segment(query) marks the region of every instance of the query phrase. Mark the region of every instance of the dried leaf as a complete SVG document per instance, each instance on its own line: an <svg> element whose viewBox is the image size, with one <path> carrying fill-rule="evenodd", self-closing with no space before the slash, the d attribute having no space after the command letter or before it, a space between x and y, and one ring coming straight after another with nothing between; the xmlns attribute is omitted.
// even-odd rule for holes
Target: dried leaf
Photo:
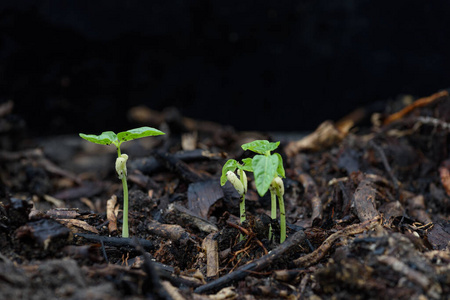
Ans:
<svg viewBox="0 0 450 300"><path fill-rule="evenodd" d="M301 151L318 151L332 146L336 144L342 140L346 136L347 132L342 132L338 129L335 126L332 121L325 121L312 133L298 141L291 142L286 146L285 151L288 157L291 157Z"/></svg>
<svg viewBox="0 0 450 300"><path fill-rule="evenodd" d="M62 224L63 224L70 229L75 232L78 232L77 228L80 228L86 231L89 231L94 233L97 234L99 233L97 229L86 222L81 220L75 219L57 219L58 222Z"/></svg>
<svg viewBox="0 0 450 300"><path fill-rule="evenodd" d="M117 198L114 194L107 202L106 211L107 218L109 222L108 226L109 234L118 230L117 225L117 211L116 207L117 203Z"/></svg>

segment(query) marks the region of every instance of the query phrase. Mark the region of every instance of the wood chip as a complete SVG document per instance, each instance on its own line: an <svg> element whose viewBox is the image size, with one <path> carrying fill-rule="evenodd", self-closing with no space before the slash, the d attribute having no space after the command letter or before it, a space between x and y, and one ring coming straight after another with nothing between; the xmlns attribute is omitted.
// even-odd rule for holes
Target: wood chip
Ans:
<svg viewBox="0 0 450 300"><path fill-rule="evenodd" d="M353 198L353 205L356 211L356 214L361 222L369 221L379 216L379 212L377 210L375 206L375 196L376 192L374 187L372 185L372 181L366 178L360 182L356 191Z"/></svg>
<svg viewBox="0 0 450 300"><path fill-rule="evenodd" d="M204 238L203 242L202 247L206 252L207 260L207 277L212 278L217 278L217 277L219 273L219 261L218 248L218 244L217 240L214 239L215 233L210 234Z"/></svg>

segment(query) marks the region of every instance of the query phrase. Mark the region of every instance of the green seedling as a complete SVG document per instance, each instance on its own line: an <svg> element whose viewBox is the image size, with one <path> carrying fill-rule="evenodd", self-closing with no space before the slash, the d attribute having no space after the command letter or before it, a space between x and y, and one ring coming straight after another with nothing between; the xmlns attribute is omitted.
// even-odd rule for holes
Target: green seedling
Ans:
<svg viewBox="0 0 450 300"><path fill-rule="evenodd" d="M106 131L99 135L91 135L80 133L80 137L86 140L97 144L106 145L114 144L116 147L118 156L115 163L116 171L123 184L123 196L124 200L123 209L123 216L122 237L129 237L128 220L128 188L126 179L127 173L126 163L129 155L121 153L120 147L123 142L129 141L145 137L152 136L162 135L166 133L150 127L141 127L139 128L133 129L126 131L120 132L117 134L111 131Z"/></svg>
<svg viewBox="0 0 450 300"><path fill-rule="evenodd" d="M280 177L285 177L285 172L281 155L277 153L271 154L271 152L279 146L279 142L273 143L263 140L258 140L241 145L243 150L250 150L257 154L252 158L246 158L242 160L243 164L238 163L235 159L231 159L226 162L222 170L221 183L222 187L229 180L241 196L240 209L240 217L241 223L245 221L245 194L247 190L247 178L244 171L254 172L255 181L257 192L261 197L265 195L268 190L270 190L271 196L271 217L274 221L277 216L277 198L278 196L280 211L280 243L284 242L286 237L286 221L283 194L284 196L284 188L283 183ZM269 240L272 240L272 226L270 226L269 233ZM234 173L237 168L240 179Z"/></svg>
<svg viewBox="0 0 450 300"><path fill-rule="evenodd" d="M278 147L280 142L269 142L266 140L256 140L252 142L244 144L241 146L243 150L249 150L257 154L252 159L251 165L253 170L257 192L262 198L269 189L271 196L271 218L274 222L277 216L277 203L276 199L278 196L280 213L280 243L284 242L286 237L286 221L283 194L284 196L284 187L283 182L280 177L285 178L285 172L281 155L278 153L270 153ZM269 240L272 240L272 226L269 227Z"/></svg>
<svg viewBox="0 0 450 300"><path fill-rule="evenodd" d="M240 221L241 225L246 219L245 204L245 195L247 191L248 182L247 181L247 177L245 171L252 171L251 164L251 159L245 159L243 164L238 163L235 159L229 159L225 164L222 170L221 183L222 187L228 180L237 191L240 196ZM240 240L244 240L242 234L240 236ZM236 169L239 176L239 179L235 173Z"/></svg>

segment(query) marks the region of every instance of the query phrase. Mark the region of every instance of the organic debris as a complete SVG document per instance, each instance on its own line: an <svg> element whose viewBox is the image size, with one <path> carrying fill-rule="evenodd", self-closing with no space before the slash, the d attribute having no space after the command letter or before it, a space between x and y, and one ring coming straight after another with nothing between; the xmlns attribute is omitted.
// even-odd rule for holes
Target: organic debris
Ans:
<svg viewBox="0 0 450 300"><path fill-rule="evenodd" d="M127 164L129 195L129 229L131 238L120 238L123 223L122 188L113 169L104 169L114 165L114 152L89 146L75 134L71 137L49 137L45 139L19 141L15 133L25 131L24 122L13 123L21 128L4 127L2 132L0 158L0 298L23 299L338 299L446 299L450 293L450 167L448 133L450 129L450 99L446 90L401 107L402 100L386 106L385 111L371 112L360 108L337 122L326 121L310 134L299 140L279 139L274 135L257 132L238 132L227 126L185 118L174 109L160 113L138 106L128 114L140 126L163 127L167 135L135 142L126 152L133 154ZM221 187L222 166L229 159L240 161L250 155L239 146L255 140L281 141L276 151L283 159L286 177L283 181L288 238L280 244L280 225L277 218L271 218L271 198L258 196L253 174L249 171L245 221L241 222L239 205L241 197L229 182ZM0 105L0 121L13 114L12 101ZM359 122L370 119L373 123L370 128ZM277 239L268 240L270 227Z"/></svg>

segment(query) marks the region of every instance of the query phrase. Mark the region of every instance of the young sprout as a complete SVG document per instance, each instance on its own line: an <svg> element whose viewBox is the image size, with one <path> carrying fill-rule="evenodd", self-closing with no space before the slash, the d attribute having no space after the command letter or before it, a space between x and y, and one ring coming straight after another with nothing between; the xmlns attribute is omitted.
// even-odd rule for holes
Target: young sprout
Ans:
<svg viewBox="0 0 450 300"><path fill-rule="evenodd" d="M286 237L286 220L284 202L284 185L282 179L278 176L273 179L273 180L270 187L272 202L272 208L271 215L272 219L276 219L276 199L275 201L274 196L275 194L278 199L279 206L280 212L280 243L283 243ZM274 213L275 210L275 215Z"/></svg>
<svg viewBox="0 0 450 300"><path fill-rule="evenodd" d="M123 216L122 237L129 237L128 220L128 188L126 179L127 173L126 163L128 159L128 155L121 153L120 147L123 142L145 137L152 136L163 135L165 133L154 128L148 127L142 127L134 129L126 131L120 132L117 134L111 131L106 131L99 135L90 135L79 133L80 137L86 140L97 144L106 145L114 144L116 147L118 156L115 163L116 171L123 184L123 196L124 200L123 209Z"/></svg>
<svg viewBox="0 0 450 300"><path fill-rule="evenodd" d="M248 163L254 173L256 187L258 193L261 197L265 195L268 190L270 190L271 196L271 219L274 221L277 215L276 206L277 208L276 198L278 197L280 209L280 243L284 242L286 237L286 224L283 195L284 193L284 188L283 183L280 177L285 178L285 172L281 155L277 153L271 154L271 151L275 150L279 145L280 142L272 143L265 140L256 140L241 146L243 150L249 150L258 153ZM269 233L269 240L272 240L272 226L270 226Z"/></svg>
<svg viewBox="0 0 450 300"><path fill-rule="evenodd" d="M241 224L246 221L245 203L245 193L246 195L248 185L247 178L245 171L251 171L251 165L248 165L249 161L251 164L251 160L244 160L244 164L239 164L235 159L229 159L225 164L222 170L221 183L222 187L228 180L233 186L236 190L240 196L240 222ZM237 168L239 177L234 173ZM240 240L243 240L243 236L240 234Z"/></svg>

